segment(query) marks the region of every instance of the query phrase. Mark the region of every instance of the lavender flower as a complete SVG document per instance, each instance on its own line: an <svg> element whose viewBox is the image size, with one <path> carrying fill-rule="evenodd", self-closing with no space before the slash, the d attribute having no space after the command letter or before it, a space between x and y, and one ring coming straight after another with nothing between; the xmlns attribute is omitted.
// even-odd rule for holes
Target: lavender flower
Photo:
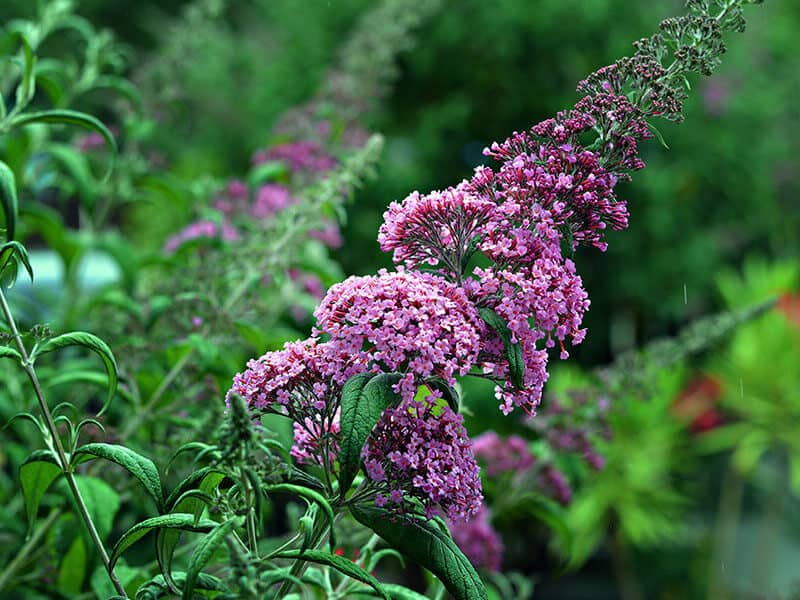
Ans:
<svg viewBox="0 0 800 600"><path fill-rule="evenodd" d="M534 465L534 458L529 449L527 441L519 436L513 434L507 438L501 438L495 431L488 431L473 439L473 452L483 466L487 477L494 477L506 473L522 473Z"/></svg>
<svg viewBox="0 0 800 600"><path fill-rule="evenodd" d="M441 395L435 392L422 401L405 400L396 408L386 410L370 436L363 452L367 475L375 489L380 491L378 498L385 499L387 493L390 501L398 504L410 497L417 498L431 515L438 506L450 520L457 522L467 520L478 512L482 499L479 471L463 422L463 417L455 413L447 406L435 402ZM376 505L382 502L376 498Z"/></svg>
<svg viewBox="0 0 800 600"><path fill-rule="evenodd" d="M456 375L465 375L476 364L483 325L476 310L461 289L434 275L400 271L391 273L383 270L377 276L353 277L331 287L316 311L317 324L314 335L329 335L331 344L357 362L369 364L371 370L401 371L407 374L397 387L405 400L413 399L417 386L426 377L439 376L452 385Z"/></svg>

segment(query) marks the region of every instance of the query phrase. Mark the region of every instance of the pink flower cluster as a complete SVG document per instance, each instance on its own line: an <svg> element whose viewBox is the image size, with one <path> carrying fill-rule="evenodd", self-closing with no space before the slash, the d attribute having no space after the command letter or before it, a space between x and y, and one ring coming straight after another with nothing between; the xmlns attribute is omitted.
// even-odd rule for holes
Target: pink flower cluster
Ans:
<svg viewBox="0 0 800 600"><path fill-rule="evenodd" d="M239 240L240 236L238 230L232 225L228 221L224 221L220 224L207 219L197 221L190 224L176 234L167 239L164 246L164 252L167 254L172 254L177 251L180 247L188 242L200 239L221 239L227 242L234 242Z"/></svg>
<svg viewBox="0 0 800 600"><path fill-rule="evenodd" d="M520 436L512 435L507 438L501 438L495 431L488 431L474 438L473 443L473 450L475 455L483 465L487 476L492 477L508 472L515 473L527 470L534 464L534 458L528 447L528 442Z"/></svg>
<svg viewBox="0 0 800 600"><path fill-rule="evenodd" d="M560 359L569 358L565 343L578 344L584 339L583 318L590 302L570 255L581 245L606 250L606 232L628 227L628 205L616 196L617 183L645 166L638 154L638 142L653 137L646 119L655 115L679 121L682 104L684 71L710 72L722 50L719 23L706 15L665 22L659 35L637 42L637 54L592 74L577 87L583 97L575 106L483 150L500 165L478 167L471 178L455 187L422 195L416 192L388 207L378 237L382 250L392 252L398 271L348 279L330 289L315 312L317 324L309 341L287 344L283 351L265 354L235 378L232 391L243 396L253 411L279 412L293 418L295 429L294 457L303 462L321 464L333 471L338 441L338 418L342 385L354 374L368 372L400 372L403 376L395 388L400 404L385 411L362 450L366 477L377 504L404 510L416 500L431 513L439 508L454 522L477 514L482 496L477 464L460 416L442 402L440 389L423 400L416 399L419 385L434 376L453 386L457 375L478 374L495 382L501 410L508 415L517 406L532 416L540 402L547 373L548 349L558 347ZM489 433L478 441L474 450L487 461L490 472L535 472L540 484L564 504L572 494L567 477L551 463L534 460L521 438L505 440ZM317 175L336 164L317 141L291 142L256 154L254 162L282 160L295 172ZM564 430L553 443L580 452L593 468L604 466L587 437ZM479 522L476 532L464 536L465 546L478 539L491 556L480 559L492 569L499 544ZM264 189L258 212L268 214L287 201L277 188ZM660 61L667 42L673 42L676 68L665 69ZM737 28L737 14L725 27Z"/></svg>
<svg viewBox="0 0 800 600"><path fill-rule="evenodd" d="M324 173L335 167L337 163L334 157L329 154L320 142L313 140L304 140L284 143L267 149L260 150L253 155L252 162L256 165L271 161L284 161L292 171L305 171L313 173Z"/></svg>
<svg viewBox="0 0 800 600"><path fill-rule="evenodd" d="M403 372L405 376L397 386L405 400L413 400L418 385L427 377L438 376L454 386L456 375L466 375L477 359L483 325L475 308L461 289L440 277L412 271L382 272L377 276L353 277L331 287L315 313L317 324L313 334L330 336L330 341L357 362L368 365L374 370Z"/></svg>
<svg viewBox="0 0 800 600"><path fill-rule="evenodd" d="M450 522L450 529L453 539L462 551L476 568L483 568L496 573L501 570L504 547L501 539L498 533L491 524L489 510L482 506L475 517L467 522Z"/></svg>
<svg viewBox="0 0 800 600"><path fill-rule="evenodd" d="M451 521L465 521L478 512L482 501L479 472L463 422L463 417L453 412L448 406L436 403L439 394L433 393L423 401L405 400L396 408L387 409L373 431L363 451L365 471L379 493L375 503L381 506L391 503L400 506L409 495L421 500L430 516L438 506Z"/></svg>

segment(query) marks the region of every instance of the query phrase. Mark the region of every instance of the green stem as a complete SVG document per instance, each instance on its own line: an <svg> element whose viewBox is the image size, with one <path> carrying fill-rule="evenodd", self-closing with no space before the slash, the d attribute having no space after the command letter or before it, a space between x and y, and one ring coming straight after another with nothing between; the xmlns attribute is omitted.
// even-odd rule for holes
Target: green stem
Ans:
<svg viewBox="0 0 800 600"><path fill-rule="evenodd" d="M775 562L775 553L780 521L783 514L784 504L784 498L786 494L783 464L779 464L777 470L774 481L769 493L766 509L756 546L759 550L753 565L753 572L751 580L754 589L758 589L766 592L769 586L770 578Z"/></svg>
<svg viewBox="0 0 800 600"><path fill-rule="evenodd" d="M728 591L724 578L725 569L732 567L733 552L736 546L737 530L740 519L744 482L731 460L724 474L721 489L715 533L714 547L711 555L708 594L709 600L724 600L729 596Z"/></svg>
<svg viewBox="0 0 800 600"><path fill-rule="evenodd" d="M321 520L316 523L310 545L311 548L316 549L320 544L330 529L326 521ZM297 559L291 569L290 574L296 578L300 577L308 566L307 560ZM289 580L285 580L281 585L273 599L278 600L284 596L291 588L294 584Z"/></svg>
<svg viewBox="0 0 800 600"><path fill-rule="evenodd" d="M109 557L79 489L61 440L58 430L43 394L43 392L32 362L29 357L2 289L0 287L0 307L10 328L17 347L22 358L22 365L33 387L36 396L56 453L58 461L76 503L78 511L103 562L109 577L117 592L125 598L129 598L110 563Z"/></svg>

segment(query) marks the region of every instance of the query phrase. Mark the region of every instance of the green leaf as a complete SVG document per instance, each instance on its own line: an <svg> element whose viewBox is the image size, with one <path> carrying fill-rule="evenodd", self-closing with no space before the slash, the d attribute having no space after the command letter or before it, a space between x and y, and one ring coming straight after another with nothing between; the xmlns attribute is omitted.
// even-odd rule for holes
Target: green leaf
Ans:
<svg viewBox="0 0 800 600"><path fill-rule="evenodd" d="M24 126L35 123L45 123L74 125L100 133L113 151L112 161L106 174L106 178L113 167L113 158L118 150L114 137L105 125L98 119L88 114L77 111L64 109L53 109L43 111L23 113L11 119L10 127Z"/></svg>
<svg viewBox="0 0 800 600"><path fill-rule="evenodd" d="M212 467L207 467L194 472L184 479L168 497L166 503L167 511L192 514L195 519L195 523L198 523L206 504L203 497L212 497L211 493L225 477L224 473ZM160 529L156 535L156 558L167 583L175 592L179 587L172 576L171 568L174 551L181 537L181 529ZM202 496L190 495L194 492Z"/></svg>
<svg viewBox="0 0 800 600"><path fill-rule="evenodd" d="M20 466L19 474L27 516L29 535L35 521L41 500L47 490L55 479L62 474L62 470L53 454L48 450L40 450L31 454Z"/></svg>
<svg viewBox="0 0 800 600"><path fill-rule="evenodd" d="M343 385L341 404L341 449L339 457L340 465L339 483L341 498L345 496L357 474L361 463L361 451L371 432L386 408L395 405L399 402L399 396L391 387L401 379L402 375L395 373L384 373L376 375L372 373L363 373L352 377Z"/></svg>
<svg viewBox="0 0 800 600"><path fill-rule="evenodd" d="M122 535L113 548L110 560L112 569L122 553L152 530L166 528L192 532L207 533L217 526L216 522L209 519L202 519L196 524L194 515L185 513L174 513L150 518L139 523L130 528Z"/></svg>
<svg viewBox="0 0 800 600"><path fill-rule="evenodd" d="M16 180L13 171L4 162L0 161L0 203L2 207L5 220L6 240L13 240L16 232L16 224L18 216L18 204L16 186Z"/></svg>
<svg viewBox="0 0 800 600"><path fill-rule="evenodd" d="M17 350L9 347L4 346L0 346L0 358L8 358L16 360L22 363L22 357Z"/></svg>
<svg viewBox="0 0 800 600"><path fill-rule="evenodd" d="M108 382L109 392L106 400L98 415L102 415L108 407L116 391L118 379L118 372L116 360L110 348L103 340L92 334L78 331L65 334L47 340L38 350L37 355L53 351L65 347L77 345L90 349L99 355L104 362L108 376Z"/></svg>
<svg viewBox="0 0 800 600"><path fill-rule="evenodd" d="M129 81L122 77L110 75L105 75L97 78L94 82L93 89L111 89L127 99L136 111L141 110L142 104L141 95L136 87Z"/></svg>
<svg viewBox="0 0 800 600"><path fill-rule="evenodd" d="M384 590L382 585L371 575L366 571L348 559L329 553L317 550L307 550L303 552L298 550L288 550L276 554L274 558L298 559L325 565L333 568L353 579L369 585L385 599L391 600L389 594Z"/></svg>
<svg viewBox="0 0 800 600"><path fill-rule="evenodd" d="M460 406L460 400L457 391L452 387L443 379L440 377L429 377L424 382L426 386L432 390L438 391L442 393L442 397L448 404L453 411L458 414Z"/></svg>
<svg viewBox="0 0 800 600"><path fill-rule="evenodd" d="M78 198L82 204L91 208L96 204L97 192L87 157L74 148L63 144L50 144L47 148L46 152L65 169L70 179L75 185Z"/></svg>
<svg viewBox="0 0 800 600"><path fill-rule="evenodd" d="M129 594L133 597L132 591L135 590L151 577L143 568L131 567L126 564L124 560L120 560L115 567L115 572L126 590L129 590ZM115 590L103 565L98 565L93 572L90 578L90 585L97 598L110 599L114 597Z"/></svg>
<svg viewBox="0 0 800 600"><path fill-rule="evenodd" d="M136 598L142 598L153 599L170 596L170 589L162 574L158 574L138 588ZM216 577L201 572L195 583L195 589L216 592L228 592L228 589L222 580ZM174 574L174 579L180 587L184 587L186 580L186 573L181 571Z"/></svg>
<svg viewBox="0 0 800 600"><path fill-rule="evenodd" d="M101 539L105 539L111 532L115 517L120 507L120 498L116 490L103 480L95 477L75 475L74 478L89 514L95 524ZM76 515L79 514L79 509L73 495L72 491L68 486L66 480L59 480L59 491L72 505ZM87 549L93 549L94 545L87 532L82 527L81 531L84 535L84 539Z"/></svg>
<svg viewBox="0 0 800 600"><path fill-rule="evenodd" d="M382 583L381 585L383 588L389 595L392 600L429 600L428 597L401 585L395 584ZM365 596L369 594L357 591L353 593L358 596ZM369 596L374 596L371 592Z"/></svg>
<svg viewBox="0 0 800 600"><path fill-rule="evenodd" d="M155 464L149 459L124 446L104 443L91 443L80 447L74 453L72 459L73 466L94 458L101 458L116 463L124 468L141 482L148 493L155 501L159 512L164 512L164 500L160 477Z"/></svg>
<svg viewBox="0 0 800 600"><path fill-rule="evenodd" d="M658 128L654 125L648 121L648 127L663 147L668 150L670 149L665 140L662 134Z"/></svg>
<svg viewBox="0 0 800 600"><path fill-rule="evenodd" d="M7 265L12 261L15 266L19 261L23 264L27 271L32 282L33 279L33 271L31 266L26 248L22 244L17 241L8 241L0 249L0 274L4 271ZM12 280L16 278L14 276Z"/></svg>
<svg viewBox="0 0 800 600"><path fill-rule="evenodd" d="M275 180L290 171L284 162L278 161L269 161L255 166L250 172L248 176L248 183L254 186L262 184L266 182Z"/></svg>
<svg viewBox="0 0 800 600"><path fill-rule="evenodd" d="M166 510L174 512L194 512L190 511L179 510L178 503L179 498L188 490L193 489L198 489L207 493L211 493L218 484L224 479L226 473L215 467L205 467L193 472L179 483L168 496L165 503Z"/></svg>
<svg viewBox="0 0 800 600"><path fill-rule="evenodd" d="M524 376L525 368L521 348L519 342L512 342L512 335L505 320L494 311L488 308L480 308L479 311L480 316L491 328L495 330L500 337L505 347L509 365L509 371L512 383L519 389L524 388Z"/></svg>
<svg viewBox="0 0 800 600"><path fill-rule="evenodd" d="M488 600L486 588L474 568L455 543L452 538L432 523L414 517L404 518L376 507L361 504L349 506L355 519L375 532L388 543L438 576L448 590L456 600Z"/></svg>
<svg viewBox="0 0 800 600"><path fill-rule="evenodd" d="M385 548L376 552L370 556L365 566L366 569L371 572L375 569L384 557L391 556L397 559L404 568L405 566L405 561L403 556L395 550L390 548Z"/></svg>
<svg viewBox="0 0 800 600"><path fill-rule="evenodd" d="M75 538L67 551L61 559L58 572L57 581L58 589L66 592L73 597L80 592L86 577L87 559L87 553L86 546L82 537L78 534Z"/></svg>
<svg viewBox="0 0 800 600"><path fill-rule="evenodd" d="M325 514L330 526L330 532L329 540L331 549L335 548L336 544L334 532L334 525L335 517L334 512L331 506L324 496L317 492L308 488L300 486L288 484L277 484L268 486L264 489L268 494L277 493L287 493L299 496L308 502L317 504Z"/></svg>
<svg viewBox="0 0 800 600"><path fill-rule="evenodd" d="M242 523L242 518L234 518L219 524L207 535L203 537L197 545L190 559L186 573L186 580L184 586L182 598L185 600L191 600L197 579L203 569L224 540L227 535Z"/></svg>
<svg viewBox="0 0 800 600"><path fill-rule="evenodd" d="M25 107L33 97L35 92L35 75L37 58L34 53L26 36L20 31L17 32L23 47L23 54L24 62L22 79L16 90L16 103L13 111L18 111Z"/></svg>

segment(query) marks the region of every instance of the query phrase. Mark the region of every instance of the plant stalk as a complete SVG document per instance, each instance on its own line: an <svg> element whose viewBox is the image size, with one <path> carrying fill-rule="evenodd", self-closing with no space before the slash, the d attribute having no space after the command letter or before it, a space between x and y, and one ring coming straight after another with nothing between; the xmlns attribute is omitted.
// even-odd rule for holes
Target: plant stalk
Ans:
<svg viewBox="0 0 800 600"><path fill-rule="evenodd" d="M33 387L57 456L60 466L77 505L78 511L101 558L110 579L116 591L125 598L129 598L110 563L109 557L79 489L61 440L58 430L43 394L41 386L34 368L21 337L2 288L0 288L0 307L10 328L15 342L23 361L22 365Z"/></svg>

